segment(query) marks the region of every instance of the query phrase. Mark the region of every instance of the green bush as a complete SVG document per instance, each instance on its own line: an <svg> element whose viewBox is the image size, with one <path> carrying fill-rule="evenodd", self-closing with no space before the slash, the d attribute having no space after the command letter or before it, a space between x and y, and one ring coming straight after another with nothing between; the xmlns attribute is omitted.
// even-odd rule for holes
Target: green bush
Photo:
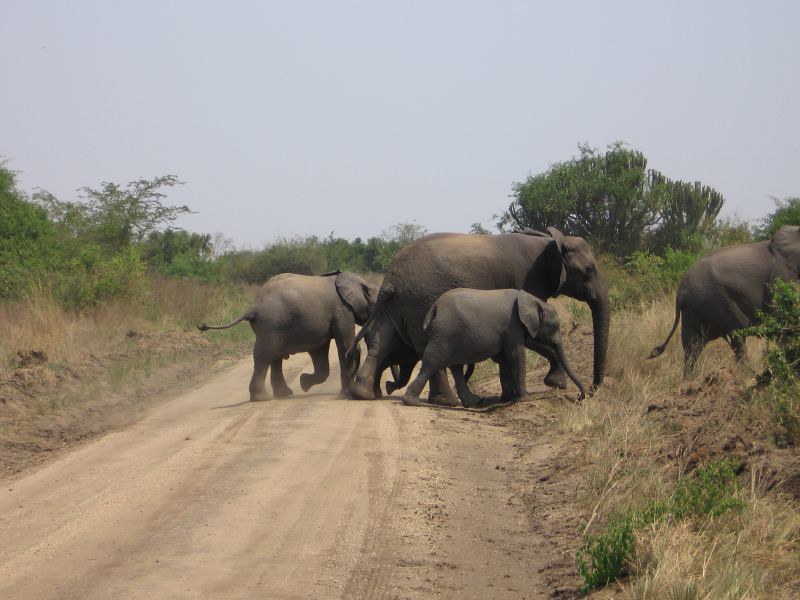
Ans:
<svg viewBox="0 0 800 600"><path fill-rule="evenodd" d="M583 592L587 592L592 589L604 586L628 574L628 565L634 553L635 547L635 515L628 513L622 516L610 520L602 530L596 535L589 534L585 536L584 544L578 552L576 561L578 571L584 582Z"/></svg>
<svg viewBox="0 0 800 600"><path fill-rule="evenodd" d="M771 298L768 311L758 312L758 325L740 331L738 335L744 337L752 335L764 339L768 345L766 360L767 369L759 378L763 388L763 394L779 428L775 435L776 442L780 445L793 445L800 441L800 363L800 288L797 283L791 283L778 280L771 287Z"/></svg>
<svg viewBox="0 0 800 600"><path fill-rule="evenodd" d="M709 519L717 518L730 511L743 509L744 503L738 496L739 488L736 476L736 463L723 459L698 468L693 476L682 477L677 483L675 489L669 498L662 500L654 500L642 507L636 508L612 517L597 534L585 534L583 543L576 556L577 569L584 581L583 592L606 585L627 575L635 552L636 531L665 519L696 521L699 527Z"/></svg>
<svg viewBox="0 0 800 600"><path fill-rule="evenodd" d="M98 245L75 243L66 245L60 260L62 268L48 275L45 279L57 300L65 307L77 310L82 310L95 307L106 301L118 298L125 298L135 301L141 298L147 288L146 268L136 248L130 247L114 253L109 253Z"/></svg>
<svg viewBox="0 0 800 600"><path fill-rule="evenodd" d="M55 239L55 231L44 210L26 201L22 193L16 189L14 173L0 163L0 299L19 298L25 293L32 279L41 277L45 273L51 271L54 257Z"/></svg>
<svg viewBox="0 0 800 600"><path fill-rule="evenodd" d="M772 197L775 204L776 210L760 221L760 225L753 227L754 236L758 239L768 239L781 227L785 225L800 225L800 198L790 198L780 199Z"/></svg>
<svg viewBox="0 0 800 600"><path fill-rule="evenodd" d="M609 255L599 258L600 269L609 286L612 305L613 309L634 308L645 302L650 302L666 294L673 293L685 273L698 260L698 253L667 248L663 256L641 251L634 252L624 264Z"/></svg>

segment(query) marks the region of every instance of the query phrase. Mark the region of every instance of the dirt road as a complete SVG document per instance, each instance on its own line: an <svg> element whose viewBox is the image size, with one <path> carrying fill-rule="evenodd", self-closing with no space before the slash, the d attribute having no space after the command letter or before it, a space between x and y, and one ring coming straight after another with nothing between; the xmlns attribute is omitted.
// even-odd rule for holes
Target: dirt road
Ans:
<svg viewBox="0 0 800 600"><path fill-rule="evenodd" d="M250 363L246 360L207 384L159 406L140 422L80 447L23 478L3 482L0 492L0 599L223 598L535 598L549 595L539 573L550 558L544 540L531 525L524 501L515 491L505 467L516 459L505 427L479 414L402 406L392 399L366 402L340 400L336 366L328 382L303 395L296 380L309 361L306 355L296 355L286 363L287 380L295 390L295 397L261 403L246 402ZM542 460L547 460L547 444L541 446Z"/></svg>

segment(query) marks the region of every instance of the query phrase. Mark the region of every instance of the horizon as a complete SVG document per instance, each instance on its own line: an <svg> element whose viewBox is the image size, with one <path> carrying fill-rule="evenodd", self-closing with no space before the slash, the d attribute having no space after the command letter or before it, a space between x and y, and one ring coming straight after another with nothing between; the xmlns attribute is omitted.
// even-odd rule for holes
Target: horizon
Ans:
<svg viewBox="0 0 800 600"><path fill-rule="evenodd" d="M76 200L78 188L174 173L187 184L170 190L166 201L195 210L175 224L188 231L223 235L240 248L258 247L286 238L333 235L351 240L379 235L397 223L414 222L433 231L467 231L475 221L494 229L492 217L508 208L511 185L575 155L580 143L603 149L619 139L646 155L650 167L675 180L699 181L720 191L726 199L721 215L753 222L774 210L773 199L800 195L800 81L800 54L792 30L800 15L800 5L791 2L640 5L629 1L608 6L574 3L552 6L513 2L496 7L475 2L409 3L399 10L385 4L310 2L280 7L245 1L221 8L209 2L109 5L98 0L46 7L16 0L0 5L0 40L9 92L0 97L1 153L27 193L44 188L63 200Z"/></svg>

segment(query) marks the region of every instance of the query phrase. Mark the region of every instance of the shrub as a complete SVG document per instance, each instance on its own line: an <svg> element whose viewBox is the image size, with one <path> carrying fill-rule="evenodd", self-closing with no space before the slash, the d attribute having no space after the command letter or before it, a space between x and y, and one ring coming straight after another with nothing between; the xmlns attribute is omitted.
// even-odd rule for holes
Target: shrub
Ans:
<svg viewBox="0 0 800 600"><path fill-rule="evenodd" d="M604 586L628 574L628 565L635 550L635 536L634 515L630 512L623 516L610 520L600 533L593 535L586 535L583 545L579 551L576 559L578 571L584 582L583 592Z"/></svg>
<svg viewBox="0 0 800 600"><path fill-rule="evenodd" d="M782 200L772 197L775 204L775 211L760 221L760 225L753 227L753 233L757 239L768 239L781 227L785 225L800 225L800 198L786 198Z"/></svg>
<svg viewBox="0 0 800 600"><path fill-rule="evenodd" d="M623 265L612 257L606 256L599 259L601 271L609 286L612 305L615 309L640 306L643 302L650 302L662 296L673 292L686 272L698 260L698 253L667 248L663 256L641 251L634 252Z"/></svg>
<svg viewBox="0 0 800 600"><path fill-rule="evenodd" d="M766 360L767 369L759 378L764 389L763 394L780 429L776 434L776 442L780 445L792 445L800 441L800 401L797 396L800 392L800 288L797 283L791 283L778 280L771 287L771 298L768 310L758 312L758 325L743 330L737 334L743 337L753 335L764 339L768 345Z"/></svg>
<svg viewBox="0 0 800 600"><path fill-rule="evenodd" d="M697 521L700 526L705 521L719 517L732 510L739 510L744 507L744 502L738 497L739 487L736 478L736 464L728 460L710 463L697 469L694 475L680 478L671 496L665 500L654 500L643 507L635 508L611 518L598 534L586 534L576 557L577 568L584 581L583 592L606 585L627 575L635 552L636 531L665 519Z"/></svg>
<svg viewBox="0 0 800 600"><path fill-rule="evenodd" d="M14 299L22 296L32 278L38 277L51 268L55 238L54 228L48 220L44 210L26 201L22 193L16 189L14 173L0 164L0 299Z"/></svg>

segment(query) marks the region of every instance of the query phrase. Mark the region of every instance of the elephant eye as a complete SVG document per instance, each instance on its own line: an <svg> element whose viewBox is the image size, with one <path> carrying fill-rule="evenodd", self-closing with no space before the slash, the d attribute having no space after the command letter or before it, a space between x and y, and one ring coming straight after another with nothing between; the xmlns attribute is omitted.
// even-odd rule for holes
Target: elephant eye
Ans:
<svg viewBox="0 0 800 600"><path fill-rule="evenodd" d="M593 264L589 264L586 268L586 272L589 273L594 273L596 270L596 266Z"/></svg>

